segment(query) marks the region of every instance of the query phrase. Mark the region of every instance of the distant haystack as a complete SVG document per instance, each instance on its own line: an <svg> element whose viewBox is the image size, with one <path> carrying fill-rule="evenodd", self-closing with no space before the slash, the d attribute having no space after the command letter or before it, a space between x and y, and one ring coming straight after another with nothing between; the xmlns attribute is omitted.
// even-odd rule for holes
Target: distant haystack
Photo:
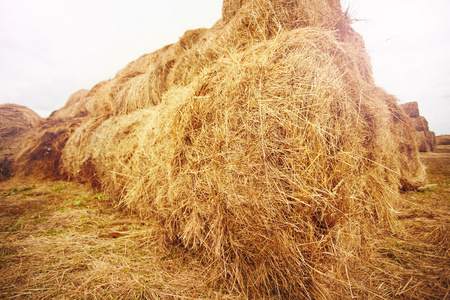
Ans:
<svg viewBox="0 0 450 300"><path fill-rule="evenodd" d="M159 242L166 245L178 245L190 250L204 265L211 278L210 285L243 293L246 297L261 298L277 295L282 298L337 298L343 295L367 295L365 289L349 284L358 275L351 272L363 263L365 255L370 255L370 240L376 230L396 231L397 220L392 208L400 189L417 188L425 182L425 172L419 160L410 119L399 106L395 97L374 86L369 59L361 37L352 30L348 16L342 12L339 1L225 0L222 18L212 28L189 31L176 43L144 56L131 63L112 79L99 84L79 98L85 114L55 112L49 127L43 128L21 157L22 161L36 161L28 153L40 154L45 137L52 133L59 142L50 149L59 155L51 168L74 179L90 183L104 190L122 205L156 222ZM61 134L54 130L64 124Z"/></svg>
<svg viewBox="0 0 450 300"><path fill-rule="evenodd" d="M24 106L13 104L2 104L0 107L0 181L12 175L11 157L18 152L21 139L29 130L37 125L41 119L34 111Z"/></svg>
<svg viewBox="0 0 450 300"><path fill-rule="evenodd" d="M411 119L413 128L415 129L414 135L417 143L418 148L420 152L430 152L436 150L436 138L434 132L430 131L428 125L426 118L420 115L418 106L418 102L410 102L400 105L405 112Z"/></svg>
<svg viewBox="0 0 450 300"><path fill-rule="evenodd" d="M450 135L441 135L436 137L436 141L437 145L450 145Z"/></svg>

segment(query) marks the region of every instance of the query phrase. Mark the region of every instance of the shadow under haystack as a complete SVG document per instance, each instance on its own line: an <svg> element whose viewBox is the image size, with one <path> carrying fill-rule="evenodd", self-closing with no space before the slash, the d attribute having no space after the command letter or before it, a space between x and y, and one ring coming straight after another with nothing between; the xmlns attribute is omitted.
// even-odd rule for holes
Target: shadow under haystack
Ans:
<svg viewBox="0 0 450 300"><path fill-rule="evenodd" d="M132 62L113 79L100 83L88 92L79 92L79 100L71 102L82 114L71 111L66 121L57 112L58 123L67 122L59 140L65 142L51 147L60 153L52 167L73 179L92 183L116 199L123 206L158 224L156 240L162 245L179 245L194 252L210 275L210 285L241 293L248 297L282 296L288 298L336 298L352 294L367 295L364 287L352 285L366 256L370 255L368 240L378 229L395 232L398 225L392 208L400 191L415 188L425 183L425 172L419 161L410 120L397 103L395 97L374 86L369 59L360 36L351 29L349 17L342 12L339 1L265 1L259 0L237 1L225 0L222 18L212 28L189 31L177 42ZM33 145L41 145L50 128L56 135L56 123L43 130ZM22 160L32 160L29 154L37 151L23 152Z"/></svg>

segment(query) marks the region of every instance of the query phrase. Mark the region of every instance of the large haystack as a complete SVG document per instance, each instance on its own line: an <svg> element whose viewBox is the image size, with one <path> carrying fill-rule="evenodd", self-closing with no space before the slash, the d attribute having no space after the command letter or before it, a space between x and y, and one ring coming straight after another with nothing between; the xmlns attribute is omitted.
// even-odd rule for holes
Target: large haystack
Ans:
<svg viewBox="0 0 450 300"><path fill-rule="evenodd" d="M162 68L149 67L143 74L141 69L123 77L114 88L110 98L113 116L102 122L95 120L84 123L69 140L63 155L65 168L72 176L95 183L128 207L146 217L160 221L161 241L180 244L195 251L208 268L213 285L222 284L252 295L271 293L311 297L343 295L349 287L341 281L347 271L346 266L353 264L374 226L391 230L396 224L391 208L399 189L416 187L423 183L424 171L418 160L409 120L397 104L396 99L373 85L369 61L360 37L354 33L336 1L290 1L256 1L225 2L223 19L188 49L175 51L173 45L156 52L177 52L180 58L162 56L159 64Z"/></svg>
<svg viewBox="0 0 450 300"><path fill-rule="evenodd" d="M400 108L395 98L373 84L370 63L361 37L352 30L348 16L342 12L338 1L315 0L279 1L247 0L237 1L225 0L222 18L213 28L189 31L176 43L144 56L130 64L113 79L101 83L80 97L86 112L81 119L75 117L80 123L65 133L61 161L64 173L75 179L90 182L115 198L122 205L159 224L159 241L163 244L176 244L192 250L194 255L202 261L211 279L210 285L240 292L249 297L277 295L287 298L337 298L346 295L366 293L364 287L353 284L373 233L377 230L395 231L397 224L392 207L400 189L418 188L424 181L424 170L419 161L410 120ZM72 111L70 117L80 116Z"/></svg>
<svg viewBox="0 0 450 300"><path fill-rule="evenodd" d="M39 115L27 107L14 104L2 104L0 107L0 181L12 175L12 156L20 150L20 142L23 137L29 130L37 125L41 119Z"/></svg>

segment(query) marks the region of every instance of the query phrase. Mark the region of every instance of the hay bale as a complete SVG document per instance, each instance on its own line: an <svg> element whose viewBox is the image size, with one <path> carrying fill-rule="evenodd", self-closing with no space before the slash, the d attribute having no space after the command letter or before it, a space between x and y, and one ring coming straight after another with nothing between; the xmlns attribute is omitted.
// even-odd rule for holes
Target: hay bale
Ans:
<svg viewBox="0 0 450 300"><path fill-rule="evenodd" d="M431 152L431 146L425 134L425 132L421 131L416 131L414 134L418 149L421 152Z"/></svg>
<svg viewBox="0 0 450 300"><path fill-rule="evenodd" d="M41 119L37 125L23 135L19 143L20 150L12 156L13 163L12 167L16 176L27 176L39 179L67 179L67 175L61 170L61 157L62 151L69 137L81 123L83 119L91 115L102 115L107 114L108 107L104 104L107 100L105 90L106 82L102 82L93 87L90 91L86 90L80 90L71 95L64 107L54 112L46 119Z"/></svg>
<svg viewBox="0 0 450 300"><path fill-rule="evenodd" d="M0 137L3 141L20 133L24 132L37 125L40 120L40 116L30 109L28 107L14 104L0 104ZM4 141L2 142L0 147L5 147Z"/></svg>
<svg viewBox="0 0 450 300"><path fill-rule="evenodd" d="M414 134L417 144L418 150L421 152L432 152L436 150L436 138L434 132L426 131L416 131Z"/></svg>
<svg viewBox="0 0 450 300"><path fill-rule="evenodd" d="M415 131L414 135L418 148L420 152L430 152L436 150L436 138L434 132L431 132L429 129L428 123L425 117L420 116L419 110L417 102L410 102L401 105L401 107L410 118L412 125Z"/></svg>
<svg viewBox="0 0 450 300"><path fill-rule="evenodd" d="M425 117L421 116L415 118L411 118L413 126L416 131L420 131L429 132L428 122L427 121Z"/></svg>
<svg viewBox="0 0 450 300"><path fill-rule="evenodd" d="M183 86L173 86L164 94L161 103L108 118L102 122L90 122L79 128L69 140L63 151L64 168L74 177L98 183L122 205L158 222L160 243L177 243L189 249L208 267L212 285L224 284L254 297L277 293L287 298L317 297L324 295L329 298L348 293L348 287L342 283L346 265L356 263L352 258L357 255L374 226L388 230L397 223L391 209L399 188L417 187L424 182L424 171L418 159L409 119L399 107L395 98L373 86L359 54L356 46L339 38L334 31L313 26L282 31L275 36L252 43L245 41L245 47L227 46L223 38L214 46L211 41L186 53L192 55ZM183 64L176 63L170 72L181 73ZM229 43L236 42L235 37L228 36ZM209 56L214 49L221 56ZM207 62L196 66L193 62Z"/></svg>
<svg viewBox="0 0 450 300"><path fill-rule="evenodd" d="M436 137L435 133L431 131L426 131L425 133L426 137L430 143L430 147L432 153L434 151L438 148L435 147L437 146Z"/></svg>
<svg viewBox="0 0 450 300"><path fill-rule="evenodd" d="M450 135L440 135L436 137L436 141L437 145L450 145Z"/></svg>
<svg viewBox="0 0 450 300"><path fill-rule="evenodd" d="M364 259L369 240L377 229L394 232L398 222L392 208L400 189L412 189L425 183L425 172L418 158L411 122L394 97L374 85L368 56L361 37L352 30L348 16L342 12L338 1L293 1L224 1L224 16L209 30L190 31L177 42L132 62L113 79L100 83L80 98L88 114L79 119L60 120L49 127L38 130L21 158L27 166L37 161L40 170L46 164L53 177L61 173L101 188L121 205L157 223L157 238L161 244L182 246L190 250L204 265L211 278L210 285L240 292L246 297L261 298L277 295L282 298L337 298L354 293L364 296L365 291L346 283L357 275L347 272L347 266L358 267ZM45 161L47 146L59 154ZM49 133L55 133L51 143L45 143Z"/></svg>
<svg viewBox="0 0 450 300"><path fill-rule="evenodd" d="M419 112L418 103L414 101L415 102L410 102L402 104L401 103L401 107L410 118L417 118L420 116Z"/></svg>
<svg viewBox="0 0 450 300"><path fill-rule="evenodd" d="M2 104L0 107L0 181L4 180L12 176L13 172L12 160L12 156L20 150L20 141L27 132L38 124L41 119L34 111L24 106L13 104Z"/></svg>

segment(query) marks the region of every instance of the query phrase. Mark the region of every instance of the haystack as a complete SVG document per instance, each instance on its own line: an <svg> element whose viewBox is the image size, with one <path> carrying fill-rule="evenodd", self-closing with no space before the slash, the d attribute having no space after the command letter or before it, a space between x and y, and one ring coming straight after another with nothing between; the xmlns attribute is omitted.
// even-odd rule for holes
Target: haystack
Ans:
<svg viewBox="0 0 450 300"><path fill-rule="evenodd" d="M29 130L37 125L41 119L39 115L27 107L14 104L2 104L0 107L0 181L9 177L12 175L12 156L19 151L21 139Z"/></svg>
<svg viewBox="0 0 450 300"><path fill-rule="evenodd" d="M413 141L410 121L393 96L374 86L367 54L361 39L352 29L338 2L322 1L225 1L223 18L188 49L178 52L180 57L161 58L160 68L149 67L130 72L125 71L110 95L112 116L103 121L93 120L84 123L69 140L62 153L65 170L74 177L94 183L118 199L122 205L140 213L142 217L160 221L160 242L180 244L196 253L210 272L212 285L222 285L252 295L276 293L287 296L334 297L350 287L342 282L347 266L353 264L374 226L393 230L397 224L391 208L399 189L415 188L424 182L424 174ZM172 45L156 53L174 51Z"/></svg>
<svg viewBox="0 0 450 300"><path fill-rule="evenodd" d="M0 104L0 137L2 142L0 150L3 151L8 145L4 142L11 138L15 138L17 134L23 133L33 127L37 125L41 119L39 115L32 110L27 107L19 105L13 104Z"/></svg>
<svg viewBox="0 0 450 300"><path fill-rule="evenodd" d="M401 107L410 118L414 129L414 135L418 148L420 152L433 152L436 148L436 138L435 133L429 130L428 122L425 117L421 116L419 112L418 102L409 102L407 103L401 104Z"/></svg>
<svg viewBox="0 0 450 300"><path fill-rule="evenodd" d="M80 123L64 132L65 146L58 148L63 173L74 179L91 183L116 199L120 205L157 222L159 235L155 237L162 245L178 245L190 250L204 265L211 278L210 285L241 293L248 297L280 296L286 298L334 298L366 292L363 287L354 285L358 267L368 253L370 239L377 230L396 231L397 224L393 206L401 189L412 189L424 183L425 173L419 161L410 120L393 97L374 85L369 59L360 36L351 29L349 17L341 10L339 2L322 0L273 1L253 0L239 1L225 0L222 17L212 28L189 31L178 42L133 61L113 79L99 84L81 97L87 112L82 118L71 119Z"/></svg>
<svg viewBox="0 0 450 300"><path fill-rule="evenodd" d="M436 141L437 145L450 145L450 135L440 135L436 137Z"/></svg>

